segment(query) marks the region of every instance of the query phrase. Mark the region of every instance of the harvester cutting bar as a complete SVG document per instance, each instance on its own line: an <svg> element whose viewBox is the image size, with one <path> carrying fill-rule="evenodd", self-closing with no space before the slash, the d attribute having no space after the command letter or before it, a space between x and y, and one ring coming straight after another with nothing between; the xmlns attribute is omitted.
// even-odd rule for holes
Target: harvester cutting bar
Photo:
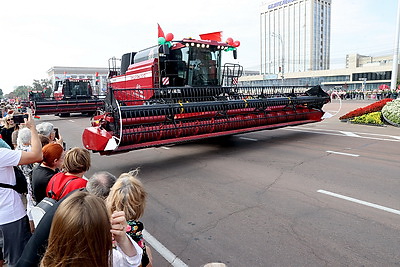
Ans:
<svg viewBox="0 0 400 267"><path fill-rule="evenodd" d="M34 114L37 115L51 114L66 113L72 113L76 112L81 113L89 112L94 113L104 105L103 101L99 99L85 99L87 100L79 99L73 99L71 100L54 100L48 101L34 102Z"/></svg>
<svg viewBox="0 0 400 267"><path fill-rule="evenodd" d="M206 135L206 137L231 134L230 131L237 130L236 132L247 132L256 130L261 130L271 128L271 124L276 126L272 128L279 128L275 125L286 126L286 123L293 122L298 122L295 124L301 124L306 122L321 121L322 111L305 108L298 108L297 110L277 111L265 113L263 112L253 112L245 114L234 114L227 116L219 116L211 118L194 119L192 118L170 121L170 122L142 124L136 127L123 127L120 149L124 149L123 146L134 144L163 140L167 139L192 136L196 139L201 138L201 135Z"/></svg>
<svg viewBox="0 0 400 267"><path fill-rule="evenodd" d="M86 129L83 136L83 141L86 148L105 154L114 154L142 148L158 146L218 136L222 136L284 127L321 121L323 115L322 106L329 101L329 97L319 86L314 88L306 87L217 87L215 89L205 88L199 90L209 90L198 93L198 88L168 88L154 89L154 98L146 100L137 98L138 95L150 95L143 92L147 89L110 89L105 108L106 114L94 117L93 126ZM168 92L162 99L155 96ZM122 94L126 97L121 99ZM193 101L188 101L189 97Z"/></svg>
<svg viewBox="0 0 400 267"><path fill-rule="evenodd" d="M123 99L123 105L129 105L127 106L158 103L185 102L196 102L222 100L249 99L284 97L304 96L311 87L301 86L266 86L252 87L248 87L174 87L150 89L111 89L116 99ZM151 99L147 99L145 98L151 94Z"/></svg>
<svg viewBox="0 0 400 267"><path fill-rule="evenodd" d="M218 111L222 112L232 110L250 108L261 110L266 110L269 108L278 107L278 108L287 106L304 105L315 107L321 106L326 102L324 98L313 96L301 96L297 97L283 97L252 99L231 100L217 101L191 102L185 103L161 104L138 106L121 106L120 109L122 118L132 118L154 116L171 115L187 113L199 113L211 111Z"/></svg>

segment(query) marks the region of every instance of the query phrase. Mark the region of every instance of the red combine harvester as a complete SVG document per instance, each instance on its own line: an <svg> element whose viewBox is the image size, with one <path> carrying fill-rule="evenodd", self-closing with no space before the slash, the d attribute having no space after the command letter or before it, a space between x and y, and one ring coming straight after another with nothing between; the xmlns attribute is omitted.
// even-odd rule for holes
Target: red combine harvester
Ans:
<svg viewBox="0 0 400 267"><path fill-rule="evenodd" d="M93 118L90 127L84 130L82 138L84 147L102 155L109 155L149 147L153 147L219 136L223 136L303 124L321 121L324 113L321 108L331 99L319 86L245 87L237 86L238 79L242 73L241 65L227 63L222 66L221 55L231 51L236 59L237 44L207 40L185 39L159 45L137 52L123 55L120 69L115 59L110 59L109 87L105 103L104 113Z"/></svg>
<svg viewBox="0 0 400 267"><path fill-rule="evenodd" d="M37 91L33 91L29 92L30 106L34 115L55 114L61 116L68 116L72 113L84 113L94 115L97 110L103 108L104 102L96 96L93 95L90 79L66 79L62 81L56 81L53 97L49 98L45 97L43 92Z"/></svg>

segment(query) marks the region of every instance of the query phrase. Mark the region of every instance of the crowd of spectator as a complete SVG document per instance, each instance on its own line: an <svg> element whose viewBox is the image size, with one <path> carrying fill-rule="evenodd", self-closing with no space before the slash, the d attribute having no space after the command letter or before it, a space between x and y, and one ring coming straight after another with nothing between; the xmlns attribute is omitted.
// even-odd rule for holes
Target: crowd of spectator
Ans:
<svg viewBox="0 0 400 267"><path fill-rule="evenodd" d="M9 108L2 120L2 128L0 142L0 184L16 185L16 178L13 167L18 166L23 172L27 181L28 193L20 194L13 188L0 186L0 267L5 263L9 266L146 266L152 266L151 252L146 246L142 235L143 225L139 220L144 210L146 193L142 184L134 173L123 174L118 179L113 175L105 171L96 173L88 178L84 176L91 166L91 157L88 150L77 147L65 151L61 135L57 136L54 126L47 121L36 125L31 114L18 125L12 119L19 112ZM36 226L33 222L31 210L47 198L55 200L55 204L49 208ZM12 137L15 132L15 143ZM122 197L129 201L121 201Z"/></svg>

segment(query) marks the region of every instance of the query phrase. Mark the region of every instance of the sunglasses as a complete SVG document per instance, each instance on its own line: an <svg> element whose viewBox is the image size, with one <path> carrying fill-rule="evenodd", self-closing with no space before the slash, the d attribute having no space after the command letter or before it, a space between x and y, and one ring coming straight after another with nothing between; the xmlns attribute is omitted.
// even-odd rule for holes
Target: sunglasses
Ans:
<svg viewBox="0 0 400 267"><path fill-rule="evenodd" d="M13 119L7 119L7 121L13 121Z"/></svg>

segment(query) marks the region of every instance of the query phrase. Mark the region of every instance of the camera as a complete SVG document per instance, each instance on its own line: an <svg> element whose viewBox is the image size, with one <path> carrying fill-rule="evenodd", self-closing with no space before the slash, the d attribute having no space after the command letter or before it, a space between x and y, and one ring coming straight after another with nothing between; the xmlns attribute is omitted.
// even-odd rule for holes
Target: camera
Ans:
<svg viewBox="0 0 400 267"><path fill-rule="evenodd" d="M25 123L24 118L28 119L28 114L21 114L17 115L13 115L13 120L15 124Z"/></svg>

